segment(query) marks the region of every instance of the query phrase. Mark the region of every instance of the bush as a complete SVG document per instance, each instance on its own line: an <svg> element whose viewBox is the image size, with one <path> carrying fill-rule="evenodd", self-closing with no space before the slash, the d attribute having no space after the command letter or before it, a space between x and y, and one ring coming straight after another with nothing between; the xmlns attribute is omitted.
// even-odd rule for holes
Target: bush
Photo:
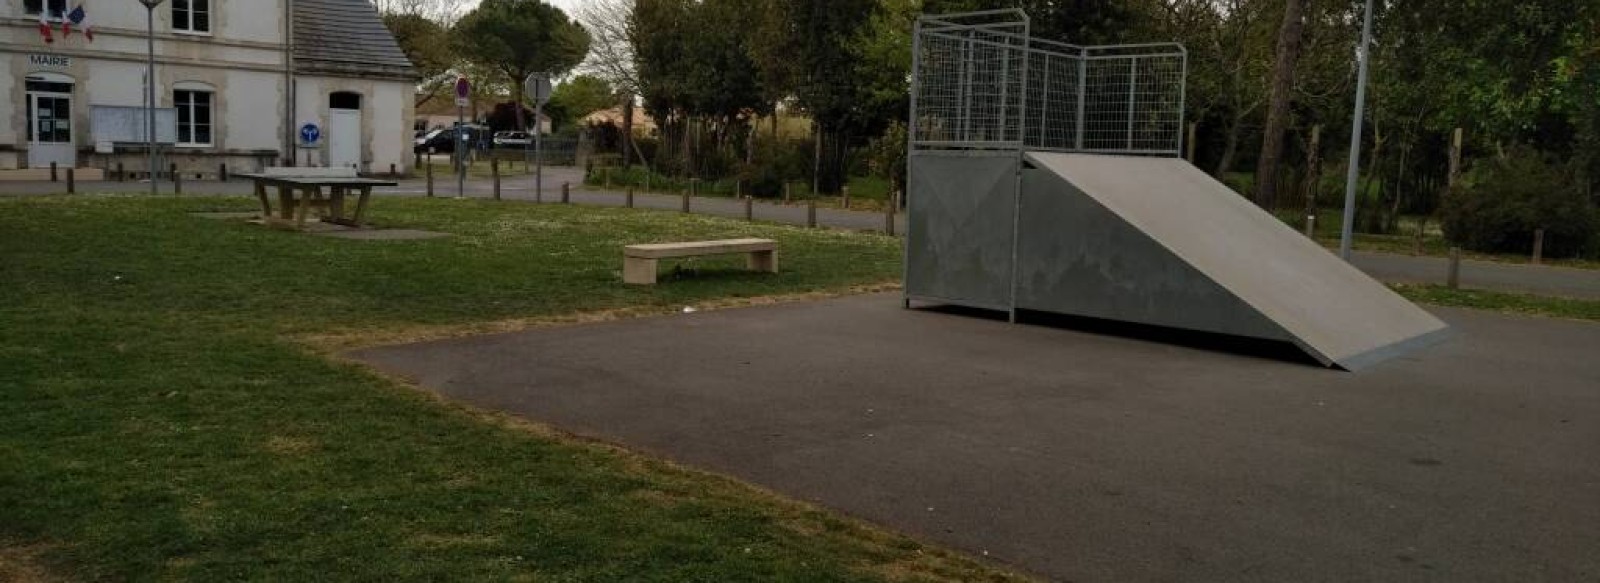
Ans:
<svg viewBox="0 0 1600 583"><path fill-rule="evenodd" d="M1448 240L1467 249L1484 252L1531 253L1535 229L1545 228L1544 255L1552 257L1564 257L1582 254L1596 244L1596 233L1600 228L1600 213L1584 193L1582 186L1570 169L1550 162L1532 152L1516 151L1503 160L1495 160L1476 168L1458 184L1441 206L1441 225Z"/></svg>

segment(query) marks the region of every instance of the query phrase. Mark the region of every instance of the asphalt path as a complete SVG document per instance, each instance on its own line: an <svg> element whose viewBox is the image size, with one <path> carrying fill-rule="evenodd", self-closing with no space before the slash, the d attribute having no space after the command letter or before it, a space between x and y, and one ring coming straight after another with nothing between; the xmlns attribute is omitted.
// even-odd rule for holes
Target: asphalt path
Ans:
<svg viewBox="0 0 1600 583"><path fill-rule="evenodd" d="M1011 325L971 314L900 309L897 294L556 328L360 351L353 356L457 400L522 416L748 481L1058 581L1600 581L1600 374L1600 324L1435 309L1456 331L1451 340L1357 374L1328 370L1289 356L1296 351L1101 334L1059 325Z"/></svg>

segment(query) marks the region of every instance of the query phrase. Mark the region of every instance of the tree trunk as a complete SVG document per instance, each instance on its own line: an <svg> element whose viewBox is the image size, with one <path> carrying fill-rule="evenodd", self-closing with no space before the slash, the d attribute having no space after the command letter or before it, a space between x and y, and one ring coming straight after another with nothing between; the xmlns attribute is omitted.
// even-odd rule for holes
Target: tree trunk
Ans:
<svg viewBox="0 0 1600 583"><path fill-rule="evenodd" d="M633 130L635 110L633 94L625 95L623 106L622 142L621 144L623 169L631 168L633 157Z"/></svg>
<svg viewBox="0 0 1600 583"><path fill-rule="evenodd" d="M516 125L518 131L526 131L528 127L524 109L522 105L525 100L524 89L520 82L514 78L511 87Z"/></svg>
<svg viewBox="0 0 1600 583"><path fill-rule="evenodd" d="M1220 180L1232 168L1239 144L1242 120L1236 119L1229 124L1225 134L1224 148L1212 175Z"/></svg>
<svg viewBox="0 0 1600 583"><path fill-rule="evenodd" d="M1305 211L1308 216L1317 214L1317 208L1316 197L1321 175L1321 125L1315 125L1313 129L1309 143L1306 150L1307 157L1306 162L1306 175L1304 183Z"/></svg>
<svg viewBox="0 0 1600 583"><path fill-rule="evenodd" d="M1284 20L1280 29L1270 95L1269 109L1264 129L1261 153L1258 159L1255 186L1255 201L1264 208L1271 208L1275 204L1279 169L1283 148L1283 137L1288 121L1296 67L1300 52L1303 29L1304 0L1286 0Z"/></svg>

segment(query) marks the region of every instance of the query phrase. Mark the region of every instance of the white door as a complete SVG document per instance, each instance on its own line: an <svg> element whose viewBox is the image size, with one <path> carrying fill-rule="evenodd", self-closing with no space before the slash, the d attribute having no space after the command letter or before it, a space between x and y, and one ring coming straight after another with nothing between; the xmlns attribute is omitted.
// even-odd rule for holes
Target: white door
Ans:
<svg viewBox="0 0 1600 583"><path fill-rule="evenodd" d="M362 133L361 122L361 111L356 109L330 109L329 134L328 138L329 150L329 166L337 168L354 167L361 171L361 137Z"/></svg>
<svg viewBox="0 0 1600 583"><path fill-rule="evenodd" d="M54 163L63 168L74 168L76 163L76 152L73 139L72 98L70 93L28 92L26 108L28 116L28 166L34 168L45 168Z"/></svg>

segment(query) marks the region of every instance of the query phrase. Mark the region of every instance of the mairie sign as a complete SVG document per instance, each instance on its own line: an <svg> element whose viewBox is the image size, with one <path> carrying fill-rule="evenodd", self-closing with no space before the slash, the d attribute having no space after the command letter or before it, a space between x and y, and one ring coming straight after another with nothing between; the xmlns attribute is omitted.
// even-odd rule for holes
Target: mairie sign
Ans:
<svg viewBox="0 0 1600 583"><path fill-rule="evenodd" d="M302 147L313 147L317 145L320 140L322 133L320 127L314 123L304 123L299 130L299 136Z"/></svg>

